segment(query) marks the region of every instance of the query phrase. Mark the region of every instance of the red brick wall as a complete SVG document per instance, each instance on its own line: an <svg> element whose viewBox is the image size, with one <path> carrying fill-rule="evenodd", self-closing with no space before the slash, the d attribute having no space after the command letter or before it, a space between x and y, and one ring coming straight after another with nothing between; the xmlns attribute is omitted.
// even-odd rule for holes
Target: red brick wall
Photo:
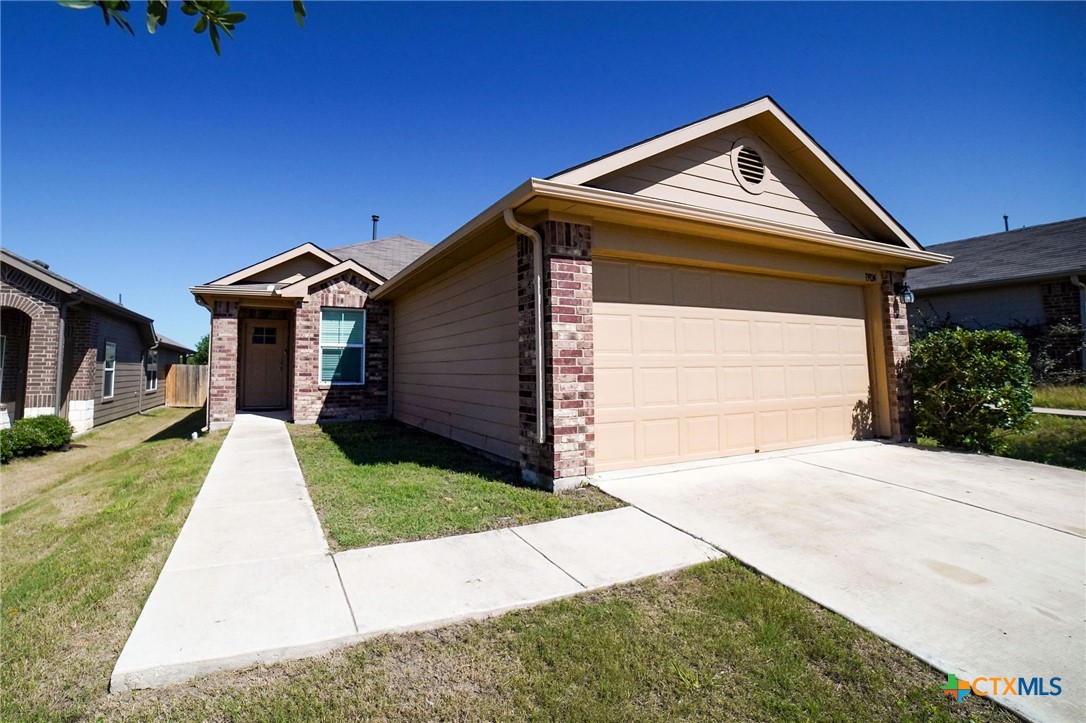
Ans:
<svg viewBox="0 0 1086 723"><path fill-rule="evenodd" d="M889 394L890 438L899 441L911 439L914 431L912 385L908 364L910 356L910 344L907 307L894 293L895 283L904 282L904 274L899 272L882 271L880 293L887 380Z"/></svg>
<svg viewBox="0 0 1086 723"><path fill-rule="evenodd" d="M593 348L591 227L547 220L537 228L543 239L544 265L543 281L544 353L546 370L545 405L546 440L540 445L537 438L534 318L535 295L532 286L532 243L527 237L518 237L518 304L520 324L520 399L521 461L527 477L544 487L562 488L594 473L594 369Z"/></svg>
<svg viewBox="0 0 1086 723"><path fill-rule="evenodd" d="M56 408L57 357L59 342L59 310L60 296L57 290L9 266L4 266L0 278L0 307L8 307L21 311L30 317L24 405L24 409L41 408Z"/></svg>
<svg viewBox="0 0 1086 723"><path fill-rule="evenodd" d="M1082 369L1083 320L1081 316L1080 290L1068 280L1063 281L1044 283L1041 288L1046 324L1050 327L1056 324L1064 324L1074 327L1075 331L1064 333L1050 333L1048 341L1048 355L1055 360L1059 370L1065 371Z"/></svg>
<svg viewBox="0 0 1086 723"><path fill-rule="evenodd" d="M209 399L210 424L221 425L231 423L235 418L237 406L238 348L239 337L238 324L239 301L215 301L213 307L210 340Z"/></svg>
<svg viewBox="0 0 1086 723"><path fill-rule="evenodd" d="M375 285L351 272L325 282L297 305L295 315L293 401L293 419L297 423L367 419L388 416L389 347L389 313L387 303L368 301L368 295ZM330 385L320 383L320 321L322 307L366 309L365 385Z"/></svg>

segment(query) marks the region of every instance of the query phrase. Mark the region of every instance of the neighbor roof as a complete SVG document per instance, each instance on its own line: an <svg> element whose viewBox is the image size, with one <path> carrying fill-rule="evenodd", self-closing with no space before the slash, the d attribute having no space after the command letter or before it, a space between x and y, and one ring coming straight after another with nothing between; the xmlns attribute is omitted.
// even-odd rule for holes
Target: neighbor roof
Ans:
<svg viewBox="0 0 1086 723"><path fill-rule="evenodd" d="M1026 280L1086 273L1086 217L1073 219L955 241L931 246L928 251L954 256L954 261L946 266L917 269L908 271L908 283L915 291L925 291Z"/></svg>
<svg viewBox="0 0 1086 723"><path fill-rule="evenodd" d="M95 292L48 269L37 262L31 261L4 248L0 250L0 255L4 262L69 296L78 296L86 303L105 308L122 316L139 322L152 323L152 319L129 309L100 295Z"/></svg>
<svg viewBox="0 0 1086 723"><path fill-rule="evenodd" d="M167 347L186 353L195 353L196 350L189 347L181 343L162 335L157 335L157 339L160 347Z"/></svg>
<svg viewBox="0 0 1086 723"><path fill-rule="evenodd" d="M377 273L385 279L390 279L420 256L432 248L431 244L401 235L395 235L376 240L348 245L330 249L330 253L342 260L352 260Z"/></svg>

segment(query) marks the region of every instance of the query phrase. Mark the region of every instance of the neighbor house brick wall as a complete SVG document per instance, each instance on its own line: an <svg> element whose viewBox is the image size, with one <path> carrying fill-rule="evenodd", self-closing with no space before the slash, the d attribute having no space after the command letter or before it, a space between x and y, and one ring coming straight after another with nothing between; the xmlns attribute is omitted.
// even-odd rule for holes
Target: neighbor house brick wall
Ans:
<svg viewBox="0 0 1086 723"><path fill-rule="evenodd" d="M887 382L889 401L889 419L890 437L898 442L913 438L913 403L911 373L909 368L910 342L907 307L894 293L895 283L904 282L905 274L900 272L882 271L880 294Z"/></svg>
<svg viewBox="0 0 1086 723"><path fill-rule="evenodd" d="M520 381L519 411L521 464L527 478L544 487L558 489L574 485L594 473L594 358L593 351L591 226L547 220L536 228L543 240L543 292L545 392L545 440L540 444L537 433L535 311L531 240L523 236L517 238Z"/></svg>
<svg viewBox="0 0 1086 723"><path fill-rule="evenodd" d="M56 410L57 355L59 346L60 312L61 294L54 288L10 266L3 266L0 282L0 306L15 309L24 313L30 318L25 378L25 393L22 412L28 415L50 413Z"/></svg>
<svg viewBox="0 0 1086 723"><path fill-rule="evenodd" d="M1040 285L1045 315L1045 323L1050 327L1057 324L1064 324L1074 327L1074 331L1069 330L1065 333L1051 333L1048 342L1048 353L1057 363L1059 370L1081 369L1083 362L1081 347L1083 343L1080 290L1068 280L1050 282Z"/></svg>
<svg viewBox="0 0 1086 723"><path fill-rule="evenodd" d="M222 426L232 423L236 414L237 402L238 352L239 331L238 326L239 302L230 300L218 300L213 303L210 344L209 395L209 415L211 424Z"/></svg>
<svg viewBox="0 0 1086 723"><path fill-rule="evenodd" d="M68 362L66 370L66 388L64 392L68 401L82 401L94 399L96 390L95 378L97 354L98 326L98 313L89 309L69 310L66 321L66 336L65 351Z"/></svg>
<svg viewBox="0 0 1086 723"><path fill-rule="evenodd" d="M295 423L368 419L388 416L389 352L389 309L387 303L371 301L367 298L375 285L362 277L349 273L323 282L297 305L295 315L293 400L292 410ZM323 307L365 309L366 316L365 384L333 385L320 383L320 335L321 311Z"/></svg>

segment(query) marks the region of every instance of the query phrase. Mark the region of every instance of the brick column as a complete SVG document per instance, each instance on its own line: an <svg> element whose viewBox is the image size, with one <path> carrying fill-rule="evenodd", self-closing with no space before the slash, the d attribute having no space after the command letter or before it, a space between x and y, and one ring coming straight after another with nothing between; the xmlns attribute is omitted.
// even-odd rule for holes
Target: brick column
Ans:
<svg viewBox="0 0 1086 723"><path fill-rule="evenodd" d="M522 473L525 479L544 488L558 491L578 486L594 473L594 368L593 363L591 227L548 220L536 228L543 240L543 291L545 392L544 397L545 441L540 443L537 436L535 313L531 239L518 236L518 303L520 334L520 442Z"/></svg>
<svg viewBox="0 0 1086 723"><path fill-rule="evenodd" d="M239 334L238 323L239 301L214 301L211 326L209 384L210 425L213 429L227 427L232 423L236 415L237 403L238 352Z"/></svg>
<svg viewBox="0 0 1086 723"><path fill-rule="evenodd" d="M58 411L56 392L59 338L59 310L52 306L45 306L39 315L31 319L27 366L24 417L30 417L53 414Z"/></svg>
<svg viewBox="0 0 1086 723"><path fill-rule="evenodd" d="M911 373L909 368L910 344L907 307L894 293L895 284L904 281L905 276L902 272L882 271L880 294L889 406L889 423L891 440L906 441L913 439L914 429Z"/></svg>
<svg viewBox="0 0 1086 723"><path fill-rule="evenodd" d="M94 401L96 394L96 375L98 327L98 315L93 311L88 309L70 310L65 324L68 334L65 346L65 353L70 362L67 368L68 377L65 381L67 385L68 418L77 434L87 431L93 427L94 411Z"/></svg>

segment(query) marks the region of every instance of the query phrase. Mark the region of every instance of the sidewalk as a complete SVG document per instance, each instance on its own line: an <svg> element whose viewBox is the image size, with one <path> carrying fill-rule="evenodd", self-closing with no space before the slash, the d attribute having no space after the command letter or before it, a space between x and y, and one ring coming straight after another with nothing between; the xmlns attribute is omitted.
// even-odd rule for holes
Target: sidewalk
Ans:
<svg viewBox="0 0 1086 723"><path fill-rule="evenodd" d="M1033 407L1032 411L1035 413L1074 417L1086 417L1086 410L1061 409L1057 408L1039 407Z"/></svg>
<svg viewBox="0 0 1086 723"><path fill-rule="evenodd" d="M313 655L383 633L428 628L470 618L479 618L719 558L720 551L631 507L502 530L346 551L331 556L283 421L239 414L208 475L190 514L122 652L111 677L111 692L166 685L209 673Z"/></svg>

